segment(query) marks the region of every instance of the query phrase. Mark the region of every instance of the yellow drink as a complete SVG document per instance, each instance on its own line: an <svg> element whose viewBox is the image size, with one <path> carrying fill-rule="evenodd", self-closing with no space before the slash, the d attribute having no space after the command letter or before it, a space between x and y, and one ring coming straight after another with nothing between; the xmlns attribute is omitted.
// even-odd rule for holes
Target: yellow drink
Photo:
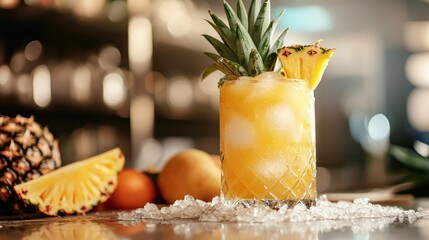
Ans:
<svg viewBox="0 0 429 240"><path fill-rule="evenodd" d="M265 200L271 204L284 203L294 205L299 202L309 205L313 204L316 194L315 120L314 115L314 98L313 91L305 80L287 79L264 79L263 75L260 79L242 78L226 82L220 89L220 147L222 162L222 177L221 196L227 200Z"/></svg>

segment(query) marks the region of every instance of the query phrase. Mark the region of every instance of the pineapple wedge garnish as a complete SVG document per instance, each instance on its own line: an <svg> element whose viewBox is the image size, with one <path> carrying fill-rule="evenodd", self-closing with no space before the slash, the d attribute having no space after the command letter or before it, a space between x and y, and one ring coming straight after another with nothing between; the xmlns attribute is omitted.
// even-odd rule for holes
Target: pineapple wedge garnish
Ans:
<svg viewBox="0 0 429 240"><path fill-rule="evenodd" d="M318 85L322 77L330 59L335 49L331 49L325 48L320 46L320 40L313 45L294 45L286 47L279 49L278 53L278 57L281 63L285 77L289 78L304 79L308 81L310 88L315 89Z"/></svg>

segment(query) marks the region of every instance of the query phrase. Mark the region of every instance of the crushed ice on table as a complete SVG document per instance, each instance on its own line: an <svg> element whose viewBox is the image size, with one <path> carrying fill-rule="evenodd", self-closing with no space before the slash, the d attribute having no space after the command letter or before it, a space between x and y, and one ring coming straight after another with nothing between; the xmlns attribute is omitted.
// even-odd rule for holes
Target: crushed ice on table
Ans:
<svg viewBox="0 0 429 240"><path fill-rule="evenodd" d="M168 222L173 228L175 234L179 235L192 236L206 233L219 232L228 236L239 234L242 240L247 238L243 236L249 235L251 239L265 239L267 235L272 239L319 239L314 237L319 233L323 233L341 229L345 231L348 227L354 233L360 234L367 233L379 230L383 230L393 221L389 218L378 218L376 219L335 220L320 220L316 222L311 222L307 221L301 222L276 222L260 223L240 222L235 224L230 222L198 222L187 220L175 220Z"/></svg>
<svg viewBox="0 0 429 240"><path fill-rule="evenodd" d="M425 217L429 217L429 213L412 210L405 210L399 207L385 206L369 203L369 199L363 198L356 199L352 202L346 201L330 202L325 195L323 195L316 201L316 205L308 208L303 204L298 204L292 208L285 205L276 210L271 209L263 203L256 203L252 207L247 207L238 202L222 201L219 197L215 197L211 202L206 202L197 200L190 196L186 196L183 200L178 200L172 205L159 208L156 204L147 203L144 208L137 209L131 212L119 213L119 219L123 221L134 221L136 222L144 220L166 221L179 220L197 220L201 222L229 222L252 223L304 222L317 220L328 221L336 221L340 220L357 221L361 219L376 219L376 222L385 219L384 223L401 222L407 222L411 223L420 218Z"/></svg>

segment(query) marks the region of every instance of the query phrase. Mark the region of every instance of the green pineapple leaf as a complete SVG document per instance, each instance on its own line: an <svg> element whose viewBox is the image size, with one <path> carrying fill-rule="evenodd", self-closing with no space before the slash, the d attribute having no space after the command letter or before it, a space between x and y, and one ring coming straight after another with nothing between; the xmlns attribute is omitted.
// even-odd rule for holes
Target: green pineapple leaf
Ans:
<svg viewBox="0 0 429 240"><path fill-rule="evenodd" d="M227 69L227 71L222 71L225 73L229 72L230 73L245 75L247 75L247 72L244 67L243 68L240 64L222 57L216 54L212 53L205 52L203 53L214 61L219 65L223 65L221 66L225 69Z"/></svg>
<svg viewBox="0 0 429 240"><path fill-rule="evenodd" d="M238 0L237 3L237 15L241 22L245 28L246 29L248 29L248 18L246 10L242 0Z"/></svg>
<svg viewBox="0 0 429 240"><path fill-rule="evenodd" d="M231 73L237 77L242 76L247 76L248 74L245 68L244 68L239 64L235 62L225 58L220 57L217 62L224 65L227 69L228 68Z"/></svg>
<svg viewBox="0 0 429 240"><path fill-rule="evenodd" d="M260 41L258 46L258 50L260 54L263 59L266 59L266 57L270 51L270 44L272 33L273 33L274 21L271 21L270 25L269 26L262 37Z"/></svg>
<svg viewBox="0 0 429 240"><path fill-rule="evenodd" d="M262 36L261 40L258 47L258 50L261 56L264 61L266 60L268 55L270 51L270 46L271 42L270 42L277 26L281 18L285 12L285 10L283 10L277 18L271 21L268 27L265 32Z"/></svg>
<svg viewBox="0 0 429 240"><path fill-rule="evenodd" d="M272 46L269 53L264 61L264 65L266 66L267 71L273 71L276 65L277 59L277 52L284 44L284 39L289 29L290 28L286 28L280 35L276 41Z"/></svg>
<svg viewBox="0 0 429 240"><path fill-rule="evenodd" d="M249 60L249 69L248 69L250 76L255 76L260 74L264 72L265 70L264 64L262 60L262 58L257 50L258 49L253 48L250 53Z"/></svg>
<svg viewBox="0 0 429 240"><path fill-rule="evenodd" d="M269 0L265 0L260 10L255 22L252 34L252 38L255 44L255 45L259 45L261 38L262 35L268 27L270 20L271 22L270 9L270 2Z"/></svg>
<svg viewBox="0 0 429 240"><path fill-rule="evenodd" d="M216 63L214 63L212 64L206 68L201 77L201 81L202 81L206 78L211 74L214 72L219 70L219 68Z"/></svg>
<svg viewBox="0 0 429 240"><path fill-rule="evenodd" d="M220 71L226 75L228 75L228 78L237 78L240 76L247 76L248 74L246 70L246 69L236 62L230 60L213 53L205 52L204 54L214 61L215 61L215 63L209 66L204 72L201 80L205 79L205 78L216 70Z"/></svg>
<svg viewBox="0 0 429 240"><path fill-rule="evenodd" d="M236 51L239 59L239 63L243 66L248 66L249 64L249 57L251 50L252 49L256 49L256 47L253 42L249 34L244 28L241 24L239 24L236 30Z"/></svg>
<svg viewBox="0 0 429 240"><path fill-rule="evenodd" d="M259 0L252 0L252 1L249 8L248 19L248 31L251 36L253 35L253 30L255 22L261 7L261 1Z"/></svg>
<svg viewBox="0 0 429 240"><path fill-rule="evenodd" d="M264 61L264 64L268 72L269 71L273 71L276 65L277 59L277 52L284 44L284 39L289 29L290 28L286 28L280 35L274 44L272 45L268 55L266 57Z"/></svg>
<svg viewBox="0 0 429 240"><path fill-rule="evenodd" d="M232 74L233 72L224 64L218 61L222 58L222 57L216 54L207 52L204 52L204 54L214 61L214 63L218 70L225 74Z"/></svg>
<svg viewBox="0 0 429 240"><path fill-rule="evenodd" d="M229 27L231 30L236 29L239 24L241 24L242 25L240 20L236 13L235 12L226 0L223 0L224 12L225 10L226 15L229 25Z"/></svg>
<svg viewBox="0 0 429 240"><path fill-rule="evenodd" d="M266 71L274 71L276 65L277 59L277 53L275 52L270 52L267 56L264 62L264 66L266 67Z"/></svg>
<svg viewBox="0 0 429 240"><path fill-rule="evenodd" d="M238 57L238 63L243 66L247 66L248 61L246 57L246 53L251 49L245 46L248 46L244 44L240 38L240 34L238 29L237 27L235 35L236 41L236 53Z"/></svg>
<svg viewBox="0 0 429 240"><path fill-rule="evenodd" d="M243 66L248 66L248 60L250 52L250 49L254 47L254 44L247 30L239 19L237 15L229 4L224 0L224 6L225 12L229 21L230 29L235 29L236 43L235 47L237 59L237 62ZM234 61L236 59L230 59Z"/></svg>
<svg viewBox="0 0 429 240"><path fill-rule="evenodd" d="M226 20L222 20L210 10L209 12L212 21L207 21L211 26L216 31L220 38L214 38L207 35L203 35L214 48L217 53L204 53L215 62L205 70L203 74L204 79L216 69L225 74L223 78L218 82L220 87L225 80L235 79L241 76L255 76L266 71L272 71L276 68L277 60L277 50L283 46L287 29L283 31L275 42L273 42L273 37L279 22L285 11L282 11L276 19L271 20L271 13L270 9L271 5L270 0L251 0L249 9L247 11L243 0L238 0L235 11L226 0L223 0L223 6L226 16Z"/></svg>
<svg viewBox="0 0 429 240"><path fill-rule="evenodd" d="M203 53L215 62L217 62L217 61L221 56L218 55L213 53L205 52Z"/></svg>
<svg viewBox="0 0 429 240"><path fill-rule="evenodd" d="M218 82L218 88L221 88L224 84L225 82L232 79L229 75L225 75L225 76L221 78Z"/></svg>
<svg viewBox="0 0 429 240"><path fill-rule="evenodd" d="M234 35L233 30L232 32L225 23L216 15L211 11L209 11L209 13L213 21L213 23L209 21L206 20L216 31L219 35L223 41L230 49L234 51L235 50Z"/></svg>
<svg viewBox="0 0 429 240"><path fill-rule="evenodd" d="M228 75L235 75L228 67L223 64L219 62L217 62L216 65L218 68L218 70L222 72L223 74Z"/></svg>
<svg viewBox="0 0 429 240"><path fill-rule="evenodd" d="M203 34L203 37L207 38L206 39L215 49L221 56L225 57L234 61L237 61L238 59L234 52L227 46L225 44L213 37L205 34Z"/></svg>

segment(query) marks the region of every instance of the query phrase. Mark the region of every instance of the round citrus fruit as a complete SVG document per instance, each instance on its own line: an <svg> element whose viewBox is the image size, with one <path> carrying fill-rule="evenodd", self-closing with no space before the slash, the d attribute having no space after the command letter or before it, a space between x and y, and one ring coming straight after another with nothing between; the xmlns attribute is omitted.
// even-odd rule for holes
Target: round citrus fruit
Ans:
<svg viewBox="0 0 429 240"><path fill-rule="evenodd" d="M133 169L125 169L119 173L118 181L118 185L116 189L111 196L104 205L106 209L128 210L133 209L140 208L144 207L146 203L150 202L154 202L157 196L155 186L151 179L146 174Z"/></svg>
<svg viewBox="0 0 429 240"><path fill-rule="evenodd" d="M160 192L167 203L172 203L177 200L183 199L185 195L190 195L197 199L205 201L209 201L214 197L220 194L221 169L219 164L207 153L203 151L195 149L187 149L170 158L164 168L160 173L158 177L158 185Z"/></svg>

